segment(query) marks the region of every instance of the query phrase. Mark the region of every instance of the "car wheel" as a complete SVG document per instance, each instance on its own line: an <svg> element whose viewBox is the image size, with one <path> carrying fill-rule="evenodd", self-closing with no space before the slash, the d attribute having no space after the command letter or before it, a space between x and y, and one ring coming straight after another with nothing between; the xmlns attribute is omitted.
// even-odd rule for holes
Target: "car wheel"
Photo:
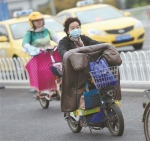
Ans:
<svg viewBox="0 0 150 141"><path fill-rule="evenodd" d="M133 45L134 49L137 50L141 49L143 45L143 43L141 43Z"/></svg>

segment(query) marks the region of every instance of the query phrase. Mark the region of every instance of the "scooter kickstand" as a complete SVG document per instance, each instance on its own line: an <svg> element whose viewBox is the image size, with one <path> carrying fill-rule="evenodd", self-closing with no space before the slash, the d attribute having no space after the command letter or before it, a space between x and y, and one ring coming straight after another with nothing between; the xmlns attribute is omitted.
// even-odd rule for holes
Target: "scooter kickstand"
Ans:
<svg viewBox="0 0 150 141"><path fill-rule="evenodd" d="M92 129L93 128L89 126L90 132L92 134L93 134Z"/></svg>

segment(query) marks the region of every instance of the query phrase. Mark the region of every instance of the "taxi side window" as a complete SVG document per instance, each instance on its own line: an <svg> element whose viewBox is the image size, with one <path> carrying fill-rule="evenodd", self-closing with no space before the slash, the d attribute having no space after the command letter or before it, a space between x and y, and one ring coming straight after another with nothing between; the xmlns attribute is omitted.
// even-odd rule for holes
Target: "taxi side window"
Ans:
<svg viewBox="0 0 150 141"><path fill-rule="evenodd" d="M70 13L64 13L56 17L59 19L59 20L64 22L67 18L72 17Z"/></svg>
<svg viewBox="0 0 150 141"><path fill-rule="evenodd" d="M0 25L0 36L7 36L8 38L8 33L5 27L6 26Z"/></svg>

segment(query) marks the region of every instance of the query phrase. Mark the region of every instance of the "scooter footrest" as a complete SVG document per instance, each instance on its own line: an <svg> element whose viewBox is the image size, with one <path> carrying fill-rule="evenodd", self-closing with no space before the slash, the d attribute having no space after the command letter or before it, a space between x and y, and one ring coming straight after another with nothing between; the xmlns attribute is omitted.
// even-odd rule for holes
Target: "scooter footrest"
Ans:
<svg viewBox="0 0 150 141"><path fill-rule="evenodd" d="M75 111L74 110L74 114L75 116L79 116L86 115L96 113L100 111L100 107L95 107L97 108L93 108L88 110L78 109Z"/></svg>
<svg viewBox="0 0 150 141"><path fill-rule="evenodd" d="M47 96L49 94L43 93L41 93L40 96Z"/></svg>

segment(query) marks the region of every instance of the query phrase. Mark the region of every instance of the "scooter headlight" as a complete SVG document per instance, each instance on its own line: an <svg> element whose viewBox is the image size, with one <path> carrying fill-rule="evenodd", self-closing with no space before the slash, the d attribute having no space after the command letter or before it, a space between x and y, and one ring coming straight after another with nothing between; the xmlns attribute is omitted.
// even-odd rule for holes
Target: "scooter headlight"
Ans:
<svg viewBox="0 0 150 141"><path fill-rule="evenodd" d="M107 95L113 98L113 100L116 96L116 91L112 89L113 90L108 90L107 93Z"/></svg>

